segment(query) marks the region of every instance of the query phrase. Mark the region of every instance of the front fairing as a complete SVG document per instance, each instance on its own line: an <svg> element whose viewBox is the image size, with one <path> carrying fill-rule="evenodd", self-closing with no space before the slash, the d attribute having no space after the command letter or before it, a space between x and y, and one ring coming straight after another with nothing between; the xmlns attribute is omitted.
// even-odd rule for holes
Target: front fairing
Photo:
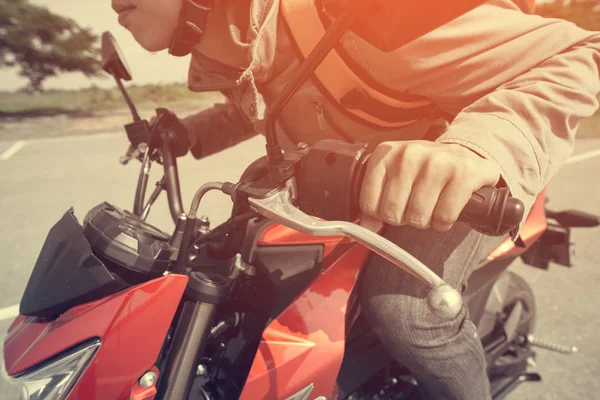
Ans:
<svg viewBox="0 0 600 400"><path fill-rule="evenodd" d="M107 267L94 253L80 225L75 218L73 209L69 209L63 216L50 230L32 272L20 303L20 314L25 315L46 318L52 318L64 312L77 305L100 299L117 292L127 287L126 283L110 271Z"/></svg>
<svg viewBox="0 0 600 400"><path fill-rule="evenodd" d="M7 372L11 377L23 374L50 359L90 339L97 338L102 342L94 358L71 392L71 399L129 398L132 389L139 378L154 366L188 281L187 275L170 275L144 283L103 299L74 307L49 323L34 317L19 316L10 327L4 345L4 360Z"/></svg>

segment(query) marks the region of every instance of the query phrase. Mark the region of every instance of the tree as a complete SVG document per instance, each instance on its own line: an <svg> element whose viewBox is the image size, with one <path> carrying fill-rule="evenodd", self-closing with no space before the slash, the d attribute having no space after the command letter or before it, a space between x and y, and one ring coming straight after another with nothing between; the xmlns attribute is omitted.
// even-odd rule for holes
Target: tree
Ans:
<svg viewBox="0 0 600 400"><path fill-rule="evenodd" d="M41 91L43 81L48 77L55 76L60 72L74 72L78 71L90 76L98 75L101 69L101 64L97 58L98 50L96 46L97 38L90 30L79 27L73 20L52 13L46 8L33 5L26 0L0 0L0 67L20 67L19 74L29 79L29 90Z"/></svg>

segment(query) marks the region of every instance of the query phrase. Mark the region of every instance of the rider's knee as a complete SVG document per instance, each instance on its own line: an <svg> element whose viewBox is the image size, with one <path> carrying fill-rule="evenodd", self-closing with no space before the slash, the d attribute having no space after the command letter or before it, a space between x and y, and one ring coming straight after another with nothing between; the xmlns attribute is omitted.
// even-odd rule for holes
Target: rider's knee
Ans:
<svg viewBox="0 0 600 400"><path fill-rule="evenodd" d="M445 319L432 313L427 304L428 299L399 294L382 294L378 295L371 293L360 297L361 307L372 327L382 339L395 347L399 346L411 350L434 348L450 344L460 333L466 321L466 312L464 308L455 318Z"/></svg>

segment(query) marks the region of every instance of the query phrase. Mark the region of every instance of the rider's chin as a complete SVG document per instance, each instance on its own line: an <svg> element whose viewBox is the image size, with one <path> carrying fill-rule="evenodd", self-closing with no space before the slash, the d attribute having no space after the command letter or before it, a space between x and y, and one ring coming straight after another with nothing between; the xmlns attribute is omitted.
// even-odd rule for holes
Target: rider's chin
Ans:
<svg viewBox="0 0 600 400"><path fill-rule="evenodd" d="M159 36L154 32L148 32L144 30L141 32L135 29L135 25L128 28L134 37L135 40L146 50L150 52L156 52L161 51L167 48L169 44L168 41L162 39L160 34Z"/></svg>
<svg viewBox="0 0 600 400"><path fill-rule="evenodd" d="M145 44L142 44L145 50L149 51L150 52L158 52L164 50L168 48L168 43L164 43L159 41L153 40L155 41L149 41Z"/></svg>

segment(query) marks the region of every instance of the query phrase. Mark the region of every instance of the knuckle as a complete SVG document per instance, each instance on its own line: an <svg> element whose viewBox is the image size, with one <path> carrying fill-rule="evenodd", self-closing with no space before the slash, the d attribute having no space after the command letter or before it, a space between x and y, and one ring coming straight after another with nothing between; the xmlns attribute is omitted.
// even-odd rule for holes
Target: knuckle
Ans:
<svg viewBox="0 0 600 400"><path fill-rule="evenodd" d="M372 158L373 159L382 159L386 157L390 152L394 150L395 146L396 145L392 142L383 142L378 145L377 145L373 151Z"/></svg>
<svg viewBox="0 0 600 400"><path fill-rule="evenodd" d="M442 224L446 225L448 224L452 224L456 221L456 217L446 214L442 214L444 215L434 215L432 219L436 222Z"/></svg>
<svg viewBox="0 0 600 400"><path fill-rule="evenodd" d="M405 221L408 225L418 229L424 229L428 228L429 224L429 219L424 217L421 215L414 213L410 213L406 216Z"/></svg>
<svg viewBox="0 0 600 400"><path fill-rule="evenodd" d="M388 224L393 225L399 225L401 222L401 216L399 212L397 212L397 208L387 206L389 207L382 208L380 215L381 220Z"/></svg>
<svg viewBox="0 0 600 400"><path fill-rule="evenodd" d="M410 220L408 224L413 227L419 229L425 229L429 227L429 225L428 223L423 221L424 220Z"/></svg>
<svg viewBox="0 0 600 400"><path fill-rule="evenodd" d="M361 211L368 215L372 216L376 216L377 207L374 203L367 201L361 201L360 203L360 207Z"/></svg>
<svg viewBox="0 0 600 400"><path fill-rule="evenodd" d="M407 154L422 154L425 150L425 146L417 141L413 141L409 143L407 143L404 147L404 153Z"/></svg>
<svg viewBox="0 0 600 400"><path fill-rule="evenodd" d="M414 149L421 145L415 144L408 144L404 150L401 157L401 161L402 167L408 167L412 165L419 164L423 158L423 154L421 150Z"/></svg>
<svg viewBox="0 0 600 400"><path fill-rule="evenodd" d="M372 172L372 176L377 177L386 175L386 170L385 166L381 163L373 166Z"/></svg>
<svg viewBox="0 0 600 400"><path fill-rule="evenodd" d="M459 175L466 177L471 177L478 172L478 166L475 160L469 159L463 159L459 164L458 162L456 168Z"/></svg>
<svg viewBox="0 0 600 400"><path fill-rule="evenodd" d="M441 232L445 232L451 229L455 222L456 222L456 218L448 215L438 215L440 216L436 216L432 217L432 227L436 230Z"/></svg>
<svg viewBox="0 0 600 400"><path fill-rule="evenodd" d="M432 155L429 159L428 166L431 171L435 172L448 171L455 168L455 163L453 157L449 154L445 152L437 152Z"/></svg>
<svg viewBox="0 0 600 400"><path fill-rule="evenodd" d="M387 152L397 146L397 143L392 141L383 141L385 142L381 142L377 147L378 150L380 151Z"/></svg>
<svg viewBox="0 0 600 400"><path fill-rule="evenodd" d="M434 223L432 223L432 227L435 231L440 232L448 232L453 226L453 224L445 225L438 224Z"/></svg>
<svg viewBox="0 0 600 400"><path fill-rule="evenodd" d="M385 176L386 170L384 166L380 163L369 165L369 169L366 172L362 185L362 190L370 192L377 189L380 185L381 177Z"/></svg>

